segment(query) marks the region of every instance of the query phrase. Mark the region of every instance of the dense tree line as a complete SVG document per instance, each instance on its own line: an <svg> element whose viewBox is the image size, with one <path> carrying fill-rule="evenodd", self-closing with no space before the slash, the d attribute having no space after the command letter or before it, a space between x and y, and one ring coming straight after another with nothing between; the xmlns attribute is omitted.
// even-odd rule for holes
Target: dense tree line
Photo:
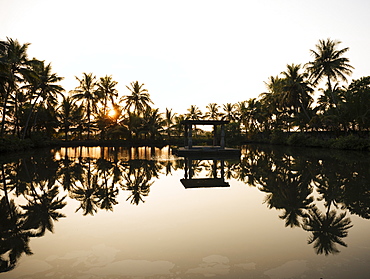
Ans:
<svg viewBox="0 0 370 279"><path fill-rule="evenodd" d="M244 138L253 138L256 134L267 133L297 131L324 131L339 132L368 131L370 127L370 77L364 77L347 84L347 80L353 68L349 63L349 59L344 57L349 48L339 49L340 41L328 39L319 41L315 49L310 50L313 59L304 65L296 64L288 64L286 70L275 76L271 76L266 83L267 91L257 97L235 103L218 104L210 102L206 107L206 112L202 112L198 106L192 104L186 114L178 114L169 109L164 112L155 107L144 84L135 81L126 86L127 93L116 91L117 82L109 75L98 78L92 73L85 73L76 78L79 84L75 89L67 91L59 84L63 78L54 73L50 63L35 59L29 59L27 55L28 43L22 44L16 40L10 38L0 42L0 139L13 138L22 139L31 138L40 135L48 139L78 140L101 139L166 139L176 136L180 136L182 132L181 121L185 119L225 119L231 122L228 128L229 133L240 135ZM315 103L314 92L320 92ZM318 88L324 83L324 88Z"/></svg>

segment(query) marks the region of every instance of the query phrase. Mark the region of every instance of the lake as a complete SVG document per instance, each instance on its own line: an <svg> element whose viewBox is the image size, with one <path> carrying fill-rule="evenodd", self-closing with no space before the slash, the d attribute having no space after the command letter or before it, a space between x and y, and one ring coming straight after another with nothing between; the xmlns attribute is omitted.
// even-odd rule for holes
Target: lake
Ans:
<svg viewBox="0 0 370 279"><path fill-rule="evenodd" d="M256 278L273 279L294 278L341 279L347 278L368 279L370 271L370 158L368 153L317 149L297 149L278 146L248 145L242 147L241 158L179 158L173 155L170 147L158 148L143 147L135 148L82 147L39 150L0 157L1 166L0 213L0 278L133 278L179 279L190 278Z"/></svg>

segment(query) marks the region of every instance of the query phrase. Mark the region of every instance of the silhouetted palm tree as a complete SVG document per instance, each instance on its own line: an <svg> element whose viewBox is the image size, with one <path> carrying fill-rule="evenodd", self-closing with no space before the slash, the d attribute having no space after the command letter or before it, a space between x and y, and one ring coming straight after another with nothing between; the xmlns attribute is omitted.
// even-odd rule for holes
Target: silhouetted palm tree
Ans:
<svg viewBox="0 0 370 279"><path fill-rule="evenodd" d="M206 107L208 110L208 112L206 112L205 117L212 120L218 120L218 119L220 115L219 110L220 106L215 103L209 103Z"/></svg>
<svg viewBox="0 0 370 279"><path fill-rule="evenodd" d="M9 102L12 96L12 94L16 94L18 88L20 83L23 82L25 77L30 75L32 71L29 68L30 63L27 56L27 50L30 43L21 44L16 40L11 39L7 37L7 41L0 41L0 63L1 67L0 84L0 88L2 107L2 116L0 133L0 137L3 137L5 132L5 125L8 119L9 115ZM13 96L16 101L18 98Z"/></svg>
<svg viewBox="0 0 370 279"><path fill-rule="evenodd" d="M309 73L311 78L314 85L321 81L323 78L327 78L327 81L329 92L332 92L332 87L331 82L340 80L347 81L347 75L351 75L353 67L349 63L349 59L342 56L350 49L347 47L342 49L338 49L338 45L342 42L337 40L333 40L329 39L323 40L319 40L319 42L316 46L316 50L309 50L315 59L305 65ZM333 102L336 106L338 101L333 94L332 96Z"/></svg>
<svg viewBox="0 0 370 279"><path fill-rule="evenodd" d="M202 119L202 113L200 109L195 105L191 105L189 109L187 110L188 112L186 115L186 119L194 120L198 120Z"/></svg>
<svg viewBox="0 0 370 279"><path fill-rule="evenodd" d="M170 109L166 108L166 110L164 118L164 124L165 130L169 139L171 138L171 131L172 131L174 127L175 119L176 114L172 112L172 109Z"/></svg>
<svg viewBox="0 0 370 279"><path fill-rule="evenodd" d="M148 92L148 90L143 88L144 84L139 85L141 84L137 81L130 83L130 87L128 86L125 87L131 92L131 95L127 95L123 96L120 100L120 102L125 102L124 109L128 111L126 112L131 112L131 108L133 108L133 112L138 115L142 115L147 108L153 103Z"/></svg>
<svg viewBox="0 0 370 279"><path fill-rule="evenodd" d="M33 101L24 129L22 137L24 139L28 130L28 128L32 113L35 111L35 106L39 104L40 108L45 101L49 108L57 106L57 95L64 91L63 87L54 83L60 82L63 78L52 72L51 64L45 65L43 61L33 61L31 65L34 75L28 78L29 85L23 86L26 88L34 95Z"/></svg>
<svg viewBox="0 0 370 279"><path fill-rule="evenodd" d="M227 103L223 105L223 110L224 112L222 118L223 120L227 120L232 121L236 120L236 114L235 105L230 103Z"/></svg>
<svg viewBox="0 0 370 279"><path fill-rule="evenodd" d="M103 114L106 115L107 113L108 100L110 101L112 105L115 103L114 97L115 99L118 95L118 92L115 87L118 83L119 82L114 81L112 77L107 75L108 76L102 77L101 77L97 85L98 89L97 90L99 94L102 98L103 108Z"/></svg>
<svg viewBox="0 0 370 279"><path fill-rule="evenodd" d="M98 101L102 99L101 92L97 91L97 84L96 77L92 73L86 74L88 73L83 73L83 77L81 79L76 77L80 84L77 88L71 92L73 93L72 97L77 100L82 101L83 106L86 111L87 122L88 122L87 126L87 130L88 134L87 139L90 139L91 125L91 117L92 113L96 111Z"/></svg>
<svg viewBox="0 0 370 279"><path fill-rule="evenodd" d="M159 109L154 109L148 108L143 117L143 125L141 129L142 134L143 133L148 134L150 139L155 139L156 136L160 136L160 132L162 131L163 124L163 120L161 114L160 112L159 114Z"/></svg>
<svg viewBox="0 0 370 279"><path fill-rule="evenodd" d="M111 110L115 109L115 98L119 95L115 87L117 84L117 82L112 80L112 76L106 76L99 79L97 92L101 97L101 101L103 106L103 110L99 110L99 114L97 118L98 127L101 131L101 139L105 139L106 130L110 128L109 126L114 123L107 111L108 101L110 101L111 105ZM113 112L117 113L116 111Z"/></svg>
<svg viewBox="0 0 370 279"><path fill-rule="evenodd" d="M82 106L77 106L76 102L75 104L75 99L69 96L65 97L63 94L63 98L61 103L57 111L57 117L61 125L61 131L64 131L65 139L67 142L68 138L68 134L72 126L76 129L77 125L82 122L83 116L83 110Z"/></svg>
<svg viewBox="0 0 370 279"><path fill-rule="evenodd" d="M307 74L298 72L302 69L300 65L290 64L292 65L287 65L287 71L282 72L283 76L283 80L282 95L280 102L284 107L291 108L297 113L300 111L302 111L307 119L307 123L310 119L310 117L307 112L309 107L312 103L314 99L310 96L313 92L313 89L309 87L307 80L306 82Z"/></svg>

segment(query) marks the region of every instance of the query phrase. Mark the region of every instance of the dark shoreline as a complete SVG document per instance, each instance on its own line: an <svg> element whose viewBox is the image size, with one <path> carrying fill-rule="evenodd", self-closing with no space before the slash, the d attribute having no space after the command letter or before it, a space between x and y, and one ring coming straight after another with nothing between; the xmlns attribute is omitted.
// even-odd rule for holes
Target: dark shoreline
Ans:
<svg viewBox="0 0 370 279"><path fill-rule="evenodd" d="M265 134L261 133L252 136L247 139L235 140L232 142L226 142L227 146L233 147L248 144L265 144L287 146L317 148L362 151L370 151L370 138L367 134L345 134L335 135L332 133L323 133L279 132ZM60 140L32 139L21 140L14 138L8 138L6 139L0 139L0 155L3 155L20 151L24 151L48 147L52 148L65 147L76 147L80 146L93 147L97 146L114 147L138 147L142 146L157 147L161 148L167 145L176 147L183 146L183 139L175 138L171 140L151 140L147 139L135 140L84 140L64 141ZM210 144L208 139L204 138L197 140L197 145L205 145Z"/></svg>

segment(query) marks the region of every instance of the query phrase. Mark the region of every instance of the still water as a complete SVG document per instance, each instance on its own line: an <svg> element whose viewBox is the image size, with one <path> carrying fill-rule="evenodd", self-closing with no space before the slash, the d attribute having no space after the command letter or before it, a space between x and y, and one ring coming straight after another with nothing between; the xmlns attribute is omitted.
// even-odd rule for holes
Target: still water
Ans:
<svg viewBox="0 0 370 279"><path fill-rule="evenodd" d="M66 148L19 154L0 158L1 173L0 206L0 278L133 278L179 279L192 278L261 278L272 279L295 278L360 278L370 278L370 159L367 153L312 149L286 149L282 147L256 146L243 146L241 158L225 159L179 158L173 155L169 147L161 148Z"/></svg>

